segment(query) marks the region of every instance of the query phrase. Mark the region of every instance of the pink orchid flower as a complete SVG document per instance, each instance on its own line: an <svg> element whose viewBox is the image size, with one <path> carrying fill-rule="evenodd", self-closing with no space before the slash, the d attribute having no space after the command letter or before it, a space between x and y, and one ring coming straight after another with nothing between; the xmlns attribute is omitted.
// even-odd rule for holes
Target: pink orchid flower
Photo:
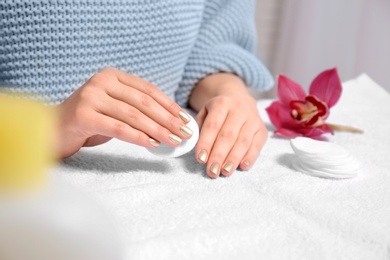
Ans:
<svg viewBox="0 0 390 260"><path fill-rule="evenodd" d="M293 138L299 136L304 136L313 138L317 138L326 133L333 133L332 125L324 123L328 117L330 112L330 108L334 106L339 100L342 90L342 86L336 68L325 71L318 75L313 81L310 86L309 95L306 94L301 86L290 79L283 75L279 75L278 79L277 94L278 100L273 102L266 110L272 123L276 128L275 135L285 137Z"/></svg>

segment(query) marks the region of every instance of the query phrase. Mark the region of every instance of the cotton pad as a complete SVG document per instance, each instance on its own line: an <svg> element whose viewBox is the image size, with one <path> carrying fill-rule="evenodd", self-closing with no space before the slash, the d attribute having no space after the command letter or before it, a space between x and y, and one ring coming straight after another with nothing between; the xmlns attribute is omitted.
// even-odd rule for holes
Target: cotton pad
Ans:
<svg viewBox="0 0 390 260"><path fill-rule="evenodd" d="M315 140L303 137L299 137L290 141L291 146L296 155L292 163L292 165L296 170L309 175L326 178L331 178L342 179L355 177L361 170L361 165L348 151L339 145L333 143Z"/></svg>
<svg viewBox="0 0 390 260"><path fill-rule="evenodd" d="M187 140L183 140L179 147L173 147L166 145L168 144L161 143L159 147L155 148L145 148L151 153L161 157L178 157L187 153L191 151L195 146L199 138L199 129L198 125L193 117L189 115L191 119L189 123L186 126L190 128L193 132L193 135Z"/></svg>

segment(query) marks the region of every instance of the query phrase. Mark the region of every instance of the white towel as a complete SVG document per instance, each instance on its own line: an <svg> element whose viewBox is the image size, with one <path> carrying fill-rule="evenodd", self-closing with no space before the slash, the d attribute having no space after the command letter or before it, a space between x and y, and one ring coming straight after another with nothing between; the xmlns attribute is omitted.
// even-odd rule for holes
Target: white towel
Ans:
<svg viewBox="0 0 390 260"><path fill-rule="evenodd" d="M341 100L331 111L329 122L357 127L365 131L363 135L338 132L329 140L343 146L364 165L364 171L356 178L344 180L331 180L313 177L297 172L290 166L293 152L287 139L276 138L272 136L273 129L263 109L272 101L260 101L258 107L270 131L270 137L259 159L249 172L238 171L229 178L223 177L213 180L206 176L204 166L197 163L193 152L180 158L164 159L151 155L146 149L115 140L98 147L84 149L64 162L57 170L57 175L94 195L110 211L121 227L127 249L127 259L343 259L390 259L390 123L390 95L363 74L357 79L345 83Z"/></svg>

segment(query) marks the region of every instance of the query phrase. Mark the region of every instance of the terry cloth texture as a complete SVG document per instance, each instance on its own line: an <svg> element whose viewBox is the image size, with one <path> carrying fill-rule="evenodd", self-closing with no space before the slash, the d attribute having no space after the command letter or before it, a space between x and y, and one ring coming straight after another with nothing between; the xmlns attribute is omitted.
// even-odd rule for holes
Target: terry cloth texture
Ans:
<svg viewBox="0 0 390 260"><path fill-rule="evenodd" d="M273 137L272 132L276 129L271 126L265 110L272 100L258 101L258 108L270 132L270 138L258 159L249 171L237 171L228 178L211 179L205 175L205 166L198 163L193 152L178 158L160 158L149 153L146 149L113 139L102 146L83 148L80 152L64 161L55 175L72 183L100 200L117 221L124 238L124 244L128 253L126 260L181 260L185 259L220 260L230 260L287 259L292 260L321 259L390 260L390 148L390 124L386 122L390 117L390 95L365 75L344 84L341 99L332 110L327 122L336 124L353 126L364 130L364 135L337 131L334 136L328 135L329 141L340 145L349 151L364 167L364 171L355 178L343 180L324 179L300 173L291 166L295 156L288 139Z"/></svg>
<svg viewBox="0 0 390 260"><path fill-rule="evenodd" d="M3 0L0 4L0 84L15 92L29 92L52 103L62 102L94 74L103 68L111 66L140 77L156 85L182 106L186 105L191 90L198 81L207 75L219 72L227 72L236 74L242 78L248 86L258 90L268 90L273 84L273 80L268 71L255 55L256 41L254 22L254 0L130 0L126 1L120 0Z"/></svg>

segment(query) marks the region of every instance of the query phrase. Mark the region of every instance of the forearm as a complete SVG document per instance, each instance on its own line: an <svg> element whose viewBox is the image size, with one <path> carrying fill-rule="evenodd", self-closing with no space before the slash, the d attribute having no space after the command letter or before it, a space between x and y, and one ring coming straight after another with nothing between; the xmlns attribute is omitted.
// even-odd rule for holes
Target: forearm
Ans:
<svg viewBox="0 0 390 260"><path fill-rule="evenodd" d="M190 107L197 111L198 111L211 99L218 96L224 96L233 97L238 99L242 99L250 103L251 105L256 103L249 93L242 79L235 75L228 73L220 73L216 74L210 75L204 78L196 85L191 94L189 101Z"/></svg>

